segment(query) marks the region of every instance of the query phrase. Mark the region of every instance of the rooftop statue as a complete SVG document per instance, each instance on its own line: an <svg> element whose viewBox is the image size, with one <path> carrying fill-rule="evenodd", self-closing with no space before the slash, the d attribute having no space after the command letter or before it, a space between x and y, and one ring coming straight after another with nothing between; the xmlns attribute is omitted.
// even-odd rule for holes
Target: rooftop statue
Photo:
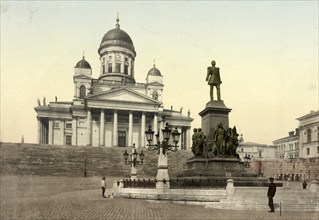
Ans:
<svg viewBox="0 0 319 220"><path fill-rule="evenodd" d="M212 66L207 68L207 73L206 80L210 86L210 96L211 100L214 100L213 91L214 87L216 87L217 91L217 100L221 100L220 84L222 83L220 75L219 67L215 67L216 63L214 60L211 62Z"/></svg>

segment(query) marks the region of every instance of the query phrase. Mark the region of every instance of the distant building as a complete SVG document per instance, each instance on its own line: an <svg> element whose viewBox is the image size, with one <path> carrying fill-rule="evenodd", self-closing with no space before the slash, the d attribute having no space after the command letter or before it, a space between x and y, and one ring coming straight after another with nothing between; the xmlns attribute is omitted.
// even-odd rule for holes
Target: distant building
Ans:
<svg viewBox="0 0 319 220"><path fill-rule="evenodd" d="M300 141L300 158L307 159L319 159L319 111L311 111L310 113L298 118L299 122L300 138L299 143Z"/></svg>
<svg viewBox="0 0 319 220"><path fill-rule="evenodd" d="M276 158L276 147L271 145L261 144L250 142L243 142L245 143L240 143L237 149L237 153L238 153L242 161L253 160L271 160Z"/></svg>
<svg viewBox="0 0 319 220"><path fill-rule="evenodd" d="M37 113L38 128L37 132L38 136L38 143L59 145L92 146L101 146L110 147L114 146L123 147L136 145L136 147L146 147L146 142L145 133L149 125L155 133L161 132L167 122L172 129L176 127L181 134L179 145L179 149L190 149L190 124L193 120L188 112L186 116L182 115L182 110L164 109L163 98L164 85L162 72L153 65L146 75L146 83L139 83L135 81L135 74L134 64L136 53L131 37L124 31L120 29L119 19L117 19L116 27L108 31L103 37L98 50L100 63L100 70L98 78L93 78L91 66L84 58L75 64L73 77L74 89L74 97L72 101L55 101L47 104L44 97L42 106L38 98L38 106L34 108Z"/></svg>
<svg viewBox="0 0 319 220"><path fill-rule="evenodd" d="M289 132L287 137L284 137L277 140L273 141L273 146L274 144L277 148L277 158L284 160L285 159L298 159L300 155L299 138L299 131L298 127L295 131L291 131Z"/></svg>

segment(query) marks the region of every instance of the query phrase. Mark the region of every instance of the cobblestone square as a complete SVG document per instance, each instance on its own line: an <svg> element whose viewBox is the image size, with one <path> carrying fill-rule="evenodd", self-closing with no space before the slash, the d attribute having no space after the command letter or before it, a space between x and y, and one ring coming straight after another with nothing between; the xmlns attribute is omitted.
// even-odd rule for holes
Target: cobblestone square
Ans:
<svg viewBox="0 0 319 220"><path fill-rule="evenodd" d="M210 209L203 206L193 205L184 205L172 203L153 203L143 200L138 200L118 198L102 198L99 186L100 182L100 177L91 177L85 178L79 177L25 176L1 176L1 220L12 219L38 219L42 220L51 219L132 219L198 219L269 219L306 219L319 219L319 212L283 212L281 217L279 211L275 213L270 213L263 211L241 211ZM110 195L112 185L114 180L119 179L114 177L107 177L107 194Z"/></svg>

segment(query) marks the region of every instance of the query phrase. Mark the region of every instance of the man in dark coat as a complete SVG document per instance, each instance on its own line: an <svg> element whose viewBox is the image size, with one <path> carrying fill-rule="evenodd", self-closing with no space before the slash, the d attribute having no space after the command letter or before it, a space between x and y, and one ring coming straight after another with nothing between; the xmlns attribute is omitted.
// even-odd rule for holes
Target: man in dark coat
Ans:
<svg viewBox="0 0 319 220"><path fill-rule="evenodd" d="M273 197L275 196L276 190L276 186L273 181L274 181L274 178L270 177L272 178L269 178L270 183L268 189L267 196L269 200L269 206L271 210L268 212L275 212L274 210Z"/></svg>
<svg viewBox="0 0 319 220"><path fill-rule="evenodd" d="M222 82L221 80L219 68L215 66L216 64L216 62L214 60L211 62L212 66L207 68L207 73L206 80L210 86L210 96L211 100L214 100L213 95L213 88L216 87L217 91L217 100L221 100L220 89L220 85Z"/></svg>

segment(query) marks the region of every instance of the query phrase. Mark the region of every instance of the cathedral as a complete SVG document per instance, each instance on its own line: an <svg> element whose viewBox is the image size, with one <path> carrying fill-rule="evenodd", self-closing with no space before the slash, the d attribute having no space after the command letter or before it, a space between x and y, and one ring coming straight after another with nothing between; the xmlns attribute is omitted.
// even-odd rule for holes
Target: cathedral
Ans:
<svg viewBox="0 0 319 220"><path fill-rule="evenodd" d="M192 119L188 110L187 116L182 115L182 110L176 111L171 108L165 109L163 103L163 76L160 71L154 65L147 73L145 83L140 83L135 81L134 60L135 62L136 52L131 37L124 31L120 27L118 18L117 17L115 28L108 31L103 37L98 50L100 62L100 72L98 78L93 78L91 66L84 58L75 64L73 78L74 88L74 94L73 101L51 101L47 105L44 98L42 105L38 99L38 106L34 108L37 114L37 131L38 143L44 144L61 145L86 146L121 147L129 147L134 145L137 147L146 147L146 143L145 132L150 126L155 133L159 132L159 135L167 122L172 129L176 127L181 134L179 144L179 149L184 150L190 150L190 130Z"/></svg>

